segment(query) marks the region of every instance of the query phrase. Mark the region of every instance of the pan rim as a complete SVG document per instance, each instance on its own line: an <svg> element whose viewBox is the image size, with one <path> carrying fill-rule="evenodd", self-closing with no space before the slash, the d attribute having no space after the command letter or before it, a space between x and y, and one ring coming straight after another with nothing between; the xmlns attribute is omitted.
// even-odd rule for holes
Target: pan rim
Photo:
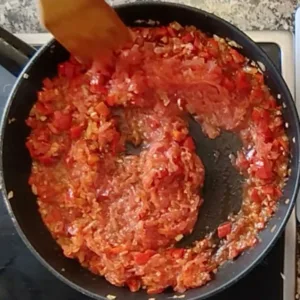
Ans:
<svg viewBox="0 0 300 300"><path fill-rule="evenodd" d="M4 136L10 108L17 90L23 79L23 75L27 73L35 63L36 58L40 56L50 48L55 42L54 38L39 50L31 59L20 74L9 96L4 109L0 125L1 126L0 139L0 153L1 157L0 166L0 180L1 190L5 205L16 229L19 235L25 244L39 261L53 274L63 282L85 295L97 299L106 299L105 297L83 288L67 278L48 263L38 252L30 242L21 228L15 216L9 201L7 195L3 170L3 156ZM282 93L288 96L284 99L291 105L291 112L294 120L299 120L297 110L291 94L282 76L277 70L273 63L263 50L258 47L252 39L236 27L223 19L203 10L183 4L168 2L147 1L140 3L130 3L113 6L117 9L155 5L159 8L168 7L173 8L175 7L196 13L204 15L211 19L228 27L232 31L236 32L264 58L281 84ZM299 145L297 145L298 149L297 154L297 168L292 196L285 215L276 234L275 233L269 242L265 247L266 250L256 256L248 266L234 276L218 286L214 290L208 291L199 296L186 298L191 300L204 299L217 294L221 292L239 280L252 270L267 254L280 236L291 214L298 194L299 188L300 172ZM296 131L294 135L298 142L300 139L300 125L298 121L295 125ZM201 286L199 289L205 288Z"/></svg>

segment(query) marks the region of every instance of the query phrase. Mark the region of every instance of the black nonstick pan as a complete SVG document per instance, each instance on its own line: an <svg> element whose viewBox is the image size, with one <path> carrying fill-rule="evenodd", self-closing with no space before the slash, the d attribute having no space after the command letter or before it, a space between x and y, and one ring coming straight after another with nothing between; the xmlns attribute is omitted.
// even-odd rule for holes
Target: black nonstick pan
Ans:
<svg viewBox="0 0 300 300"><path fill-rule="evenodd" d="M43 223L37 209L36 199L27 183L31 167L31 159L24 144L30 129L24 124L30 110L36 99L36 91L41 88L43 78L55 76L57 64L67 59L69 54L60 44L53 40L46 45L35 54L33 49L3 30L0 30L0 63L14 74L20 74L6 106L1 125L1 172L2 190L7 208L21 237L34 254L52 273L77 290L95 299L105 299L107 294L114 295L119 299L138 300L152 298L143 291L132 293L126 288L112 286L103 278L97 277L80 266L76 261L65 258ZM279 104L284 101L286 107L283 111L284 120L289 123L287 134L289 138L291 155L290 162L291 174L288 180L277 211L265 230L261 232L259 244L242 255L236 260L223 265L212 282L203 287L190 290L185 293L185 299L203 299L223 290L230 285L236 282L254 267L270 249L283 230L293 208L299 185L299 121L294 102L284 81L268 57L254 42L232 25L221 19L206 12L182 5L168 3L144 2L143 3L127 4L115 8L127 26L136 26L135 20L154 20L163 25L175 20L183 25L193 25L205 32L234 40L242 47L241 52L250 59L264 64L266 81L274 96L280 94ZM183 245L188 245L217 228L219 224L226 220L229 213L237 212L241 206L242 179L227 157L241 147L239 140L234 134L224 133L215 140L210 140L201 134L200 126L191 120L190 131L196 142L198 152L205 166L206 172L204 194L205 203L201 209L194 233L183 241ZM157 300L168 299L174 295L171 290L153 297ZM215 153L219 153L217 161Z"/></svg>

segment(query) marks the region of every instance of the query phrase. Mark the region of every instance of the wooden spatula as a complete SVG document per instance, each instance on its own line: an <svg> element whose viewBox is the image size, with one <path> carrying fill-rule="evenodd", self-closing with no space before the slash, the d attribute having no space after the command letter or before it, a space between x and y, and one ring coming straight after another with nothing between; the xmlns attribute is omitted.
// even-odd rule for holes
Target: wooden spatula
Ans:
<svg viewBox="0 0 300 300"><path fill-rule="evenodd" d="M39 0L41 21L44 25L64 47L70 51L74 55L84 59L98 59L108 55L131 39L129 31L119 18L114 10L103 0Z"/></svg>

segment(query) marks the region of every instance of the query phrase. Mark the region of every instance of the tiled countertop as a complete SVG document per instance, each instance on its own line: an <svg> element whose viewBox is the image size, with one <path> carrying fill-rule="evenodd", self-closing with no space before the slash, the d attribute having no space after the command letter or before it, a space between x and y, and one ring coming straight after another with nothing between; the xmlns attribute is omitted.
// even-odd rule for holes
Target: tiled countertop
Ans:
<svg viewBox="0 0 300 300"><path fill-rule="evenodd" d="M183 3L203 9L214 13L233 23L243 30L255 30L269 29L273 30L278 29L289 30L293 30L293 13L297 5L300 4L300 0L172 0L172 2ZM8 31L23 33L42 32L43 30L40 26L37 17L36 0L0 0L0 26L4 26ZM107 0L112 4L116 5L121 3L138 1L142 2L148 0Z"/></svg>

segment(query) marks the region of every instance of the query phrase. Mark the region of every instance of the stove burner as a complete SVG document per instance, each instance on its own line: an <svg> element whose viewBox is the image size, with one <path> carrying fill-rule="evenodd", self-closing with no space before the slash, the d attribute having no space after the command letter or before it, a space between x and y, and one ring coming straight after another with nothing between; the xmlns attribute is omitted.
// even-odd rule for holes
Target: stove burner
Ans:
<svg viewBox="0 0 300 300"><path fill-rule="evenodd" d="M41 299L40 292L34 289L34 283L31 278L27 275L11 267L7 266L4 269L0 270L0 300L17 300L21 299L24 300L28 300Z"/></svg>

